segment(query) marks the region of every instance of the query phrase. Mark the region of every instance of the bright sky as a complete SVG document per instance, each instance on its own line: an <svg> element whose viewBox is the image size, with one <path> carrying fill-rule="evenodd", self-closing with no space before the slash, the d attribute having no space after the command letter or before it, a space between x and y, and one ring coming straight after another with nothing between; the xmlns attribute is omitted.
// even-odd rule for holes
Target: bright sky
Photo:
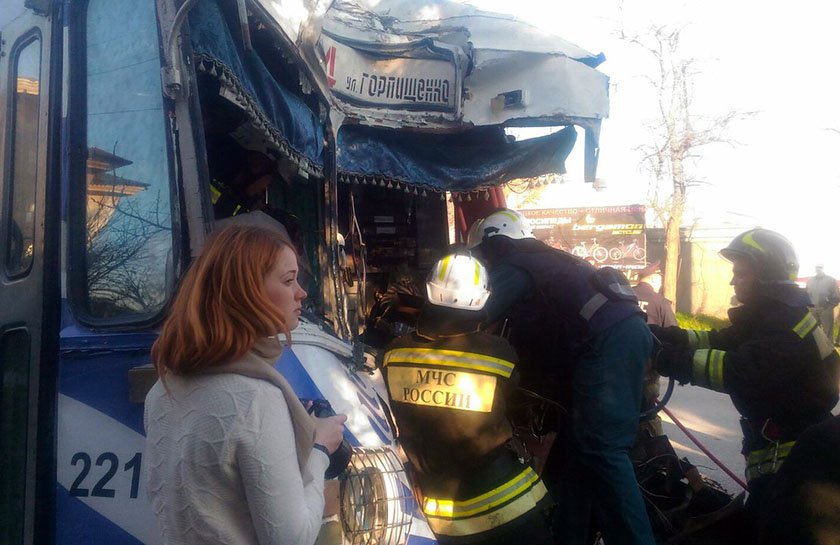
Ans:
<svg viewBox="0 0 840 545"><path fill-rule="evenodd" d="M761 226L778 230L793 241L799 253L803 276L812 273L815 262L824 261L828 273L840 278L840 241L837 236L840 220L840 71L835 55L840 51L840 2L804 0L795 4L741 0L674 1L660 0L627 1L621 14L618 0L564 2L549 0L470 0L485 11L509 12L515 6L515 15L595 53L603 51L608 60L598 68L611 78L611 114L602 129L599 177L606 180L607 189L597 193L582 183L582 158L570 157L567 183L551 188L546 207L597 204L647 203L647 174L639 168L639 153L634 149L648 138L645 127L655 114L655 93L642 76L651 73L650 59L634 46L618 39L617 32L622 23L627 31L641 33L652 25L682 25L685 55L698 59L701 73L696 79L694 93L697 114L713 116L733 110L757 112L753 118L736 123L727 134L737 145L718 144L703 149L693 173L709 184L691 189L689 222L696 220L698 226Z"/></svg>

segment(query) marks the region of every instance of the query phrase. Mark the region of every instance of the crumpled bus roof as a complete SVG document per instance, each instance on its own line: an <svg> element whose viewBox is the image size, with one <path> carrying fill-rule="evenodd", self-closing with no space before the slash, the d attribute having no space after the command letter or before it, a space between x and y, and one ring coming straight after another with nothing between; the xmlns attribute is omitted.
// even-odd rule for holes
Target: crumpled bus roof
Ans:
<svg viewBox="0 0 840 545"><path fill-rule="evenodd" d="M366 3L355 0L337 0L325 11L326 2L278 0L254 0L290 43L294 44L311 75L343 122L337 136L339 179L445 191L465 191L496 185L513 179L565 172L564 161L575 142L575 131L563 131L541 138L517 142L505 137L504 127L578 125L586 130L586 180L594 181L600 121L608 115L608 78L594 68L604 60L556 36L551 35L511 16L484 12L466 4L445 1L421 3L399 0ZM312 171L324 164L321 139L309 129L319 125L318 117L290 93L283 93L251 51L245 51L238 42L218 29L215 2L204 0L190 14L191 38L200 68L219 74L223 84L230 86L275 143Z"/></svg>
<svg viewBox="0 0 840 545"><path fill-rule="evenodd" d="M386 0L379 2L360 0L337 0L325 14L316 47L322 63L310 68L326 81L338 108L361 123L382 126L437 128L492 125L527 126L578 124L584 126L596 124L609 115L608 77L595 69L604 59L603 55L595 55L555 35L550 34L510 15L486 12L464 3L444 0L418 2L410 0ZM424 77L428 80L449 78L450 99L446 105L440 96L398 99L400 83L407 84ZM503 94L512 95L521 92L521 99L494 107L493 99Z"/></svg>

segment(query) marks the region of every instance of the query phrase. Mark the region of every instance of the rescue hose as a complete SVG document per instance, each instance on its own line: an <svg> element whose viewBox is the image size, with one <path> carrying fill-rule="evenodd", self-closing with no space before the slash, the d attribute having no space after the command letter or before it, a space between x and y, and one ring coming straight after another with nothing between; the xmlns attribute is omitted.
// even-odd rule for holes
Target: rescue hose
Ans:
<svg viewBox="0 0 840 545"><path fill-rule="evenodd" d="M740 486L745 490L749 490L747 484L721 461L698 440L676 417L672 412L663 405L661 409L686 436L707 456L730 477Z"/></svg>
<svg viewBox="0 0 840 545"><path fill-rule="evenodd" d="M655 414L664 408L670 399L673 393L676 380L671 378L666 389L666 391L662 399L657 399L654 403L652 407L641 413L640 418L644 419Z"/></svg>

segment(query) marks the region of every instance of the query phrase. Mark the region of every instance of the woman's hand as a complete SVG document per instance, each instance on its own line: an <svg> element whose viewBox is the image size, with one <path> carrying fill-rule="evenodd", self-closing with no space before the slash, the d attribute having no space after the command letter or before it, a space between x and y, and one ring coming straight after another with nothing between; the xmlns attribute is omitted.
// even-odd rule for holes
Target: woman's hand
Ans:
<svg viewBox="0 0 840 545"><path fill-rule="evenodd" d="M315 418L315 435L314 442L325 446L330 454L336 451L343 439L343 423L347 420L347 416L343 414L337 414L337 415L324 418Z"/></svg>

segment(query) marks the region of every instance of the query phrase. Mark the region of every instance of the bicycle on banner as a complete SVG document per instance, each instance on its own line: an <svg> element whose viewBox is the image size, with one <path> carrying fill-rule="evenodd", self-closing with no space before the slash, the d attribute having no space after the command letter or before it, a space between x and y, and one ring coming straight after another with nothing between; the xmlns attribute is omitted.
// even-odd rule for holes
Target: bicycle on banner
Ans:
<svg viewBox="0 0 840 545"><path fill-rule="evenodd" d="M583 259L591 258L597 263L603 263L609 256L609 250L605 247L597 243L597 238L593 238L591 244L587 244L585 241L581 241L570 250L572 254Z"/></svg>
<svg viewBox="0 0 840 545"><path fill-rule="evenodd" d="M646 257L646 249L638 244L637 238L633 240L630 244L626 244L623 240L619 241L618 246L609 249L609 259L613 261L618 261L623 259L629 257L637 261L644 261Z"/></svg>

